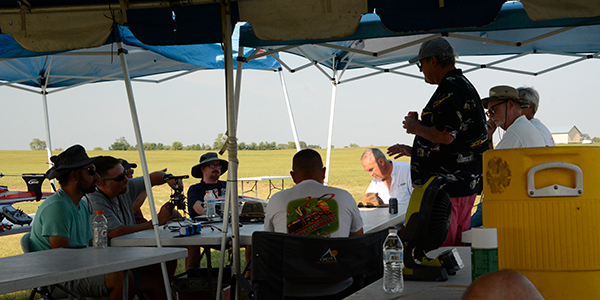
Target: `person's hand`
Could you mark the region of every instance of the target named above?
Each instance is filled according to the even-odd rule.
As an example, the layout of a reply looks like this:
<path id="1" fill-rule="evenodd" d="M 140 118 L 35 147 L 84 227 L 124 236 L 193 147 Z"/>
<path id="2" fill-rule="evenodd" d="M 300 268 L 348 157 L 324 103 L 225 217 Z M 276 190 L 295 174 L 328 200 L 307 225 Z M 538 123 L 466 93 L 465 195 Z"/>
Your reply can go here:
<path id="1" fill-rule="evenodd" d="M 411 147 L 407 145 L 396 144 L 389 147 L 388 147 L 387 151 L 387 155 L 391 157 L 394 155 L 397 155 L 392 159 L 396 159 L 402 156 L 410 156 L 412 152 L 412 147 Z"/>
<path id="2" fill-rule="evenodd" d="M 420 125 L 420 121 L 412 117 L 408 116 L 407 115 L 404 119 L 403 124 L 403 128 L 405 128 L 407 133 L 410 134 L 416 134 L 417 127 Z"/>
<path id="3" fill-rule="evenodd" d="M 159 225 L 164 225 L 167 221 L 171 220 L 173 212 L 173 206 L 171 202 L 166 202 L 161 208 L 158 214 L 158 219 Z"/>
<path id="4" fill-rule="evenodd" d="M 492 137 L 494 133 L 497 128 L 497 126 L 493 120 L 491 119 L 490 118 L 487 122 L 487 124 L 488 136 L 491 142 L 492 138 Z"/>

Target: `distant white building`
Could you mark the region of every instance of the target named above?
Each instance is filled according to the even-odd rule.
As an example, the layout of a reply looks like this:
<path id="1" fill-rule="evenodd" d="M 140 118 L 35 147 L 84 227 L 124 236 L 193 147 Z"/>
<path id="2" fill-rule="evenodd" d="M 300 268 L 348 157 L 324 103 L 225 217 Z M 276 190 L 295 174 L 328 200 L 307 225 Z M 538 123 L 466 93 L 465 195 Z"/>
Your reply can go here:
<path id="1" fill-rule="evenodd" d="M 581 143 L 581 131 L 575 126 L 565 126 L 561 127 L 553 127 L 549 129 L 556 144 L 566 144 Z"/>

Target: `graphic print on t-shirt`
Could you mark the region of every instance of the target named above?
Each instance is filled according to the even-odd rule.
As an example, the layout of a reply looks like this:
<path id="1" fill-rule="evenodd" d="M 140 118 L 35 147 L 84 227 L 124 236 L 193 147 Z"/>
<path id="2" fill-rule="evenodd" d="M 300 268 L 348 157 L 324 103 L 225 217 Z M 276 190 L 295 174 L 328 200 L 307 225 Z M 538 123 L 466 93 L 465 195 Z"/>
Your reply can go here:
<path id="1" fill-rule="evenodd" d="M 339 209 L 337 201 L 334 198 L 336 194 L 326 194 L 319 197 L 308 197 L 294 200 L 289 202 L 287 208 L 287 233 L 307 236 L 326 237 L 335 232 L 339 229 Z"/>

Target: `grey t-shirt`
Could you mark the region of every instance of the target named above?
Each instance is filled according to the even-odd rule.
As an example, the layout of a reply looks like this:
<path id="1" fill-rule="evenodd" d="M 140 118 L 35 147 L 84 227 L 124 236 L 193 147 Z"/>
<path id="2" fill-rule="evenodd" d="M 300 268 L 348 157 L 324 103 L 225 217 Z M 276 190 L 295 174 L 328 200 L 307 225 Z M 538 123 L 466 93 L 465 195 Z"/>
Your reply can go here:
<path id="1" fill-rule="evenodd" d="M 133 207 L 134 202 L 136 199 L 145 189 L 143 177 L 138 177 L 129 180 L 128 185 L 128 193 L 117 196 L 116 198 L 110 199 L 103 193 L 98 190 L 83 197 L 83 200 L 87 202 L 93 215 L 95 215 L 95 211 L 99 210 L 103 210 L 108 222 L 108 233 L 123 225 L 127 226 L 136 224 Z"/>

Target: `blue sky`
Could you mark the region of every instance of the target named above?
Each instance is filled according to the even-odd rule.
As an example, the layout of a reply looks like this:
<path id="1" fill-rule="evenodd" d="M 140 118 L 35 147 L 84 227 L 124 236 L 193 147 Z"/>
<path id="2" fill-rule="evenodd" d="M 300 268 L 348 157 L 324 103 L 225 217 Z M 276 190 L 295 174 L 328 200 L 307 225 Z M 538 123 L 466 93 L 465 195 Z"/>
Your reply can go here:
<path id="1" fill-rule="evenodd" d="M 223 70 L 200 71 L 162 84 L 134 83 L 133 88 L 142 131 L 143 141 L 168 144 L 179 141 L 186 145 L 202 143 L 211 145 L 218 134 L 226 131 L 224 84 Z M 333 139 L 333 145 L 339 148 L 354 143 L 361 146 L 378 145 L 390 145 L 397 142 L 410 144 L 413 137 L 405 133 L 401 121 L 408 111 L 421 111 L 436 87 L 417 79 L 390 74 L 383 74 L 343 84 L 338 86 Z M 106 149 L 118 138 L 123 136 L 132 144 L 136 144 L 124 83 L 118 82 L 92 84 L 48 95 L 52 147 L 64 149 L 77 142 L 88 149 L 99 147 Z M 466 74 L 484 98 L 490 87 L 502 84 L 514 86 L 534 86 L 541 95 L 540 106 L 537 116 L 550 128 L 576 125 L 583 133 L 600 137 L 598 114 L 600 110 L 597 75 L 600 60 L 592 59 L 535 77 L 484 69 Z M 248 143 L 265 141 L 283 143 L 293 140 L 278 73 L 249 70 L 243 73 L 238 135 L 239 141 Z M 299 138 L 309 144 L 318 144 L 325 148 L 327 140 L 332 86 L 325 76 L 313 67 L 293 74 L 284 72 Z M 0 111 L 0 150 L 27 150 L 33 138 L 45 139 L 44 119 L 41 95 L 1 86 Z M 538 71 L 565 60 L 547 55 L 536 55 L 520 59 L 503 66 Z M 282 57 L 294 67 L 304 63 L 298 58 L 287 54 Z M 485 62 L 491 58 L 469 57 L 460 60 Z M 343 79 L 365 71 L 347 71 Z M 412 72 L 419 74 L 415 66 Z"/>

